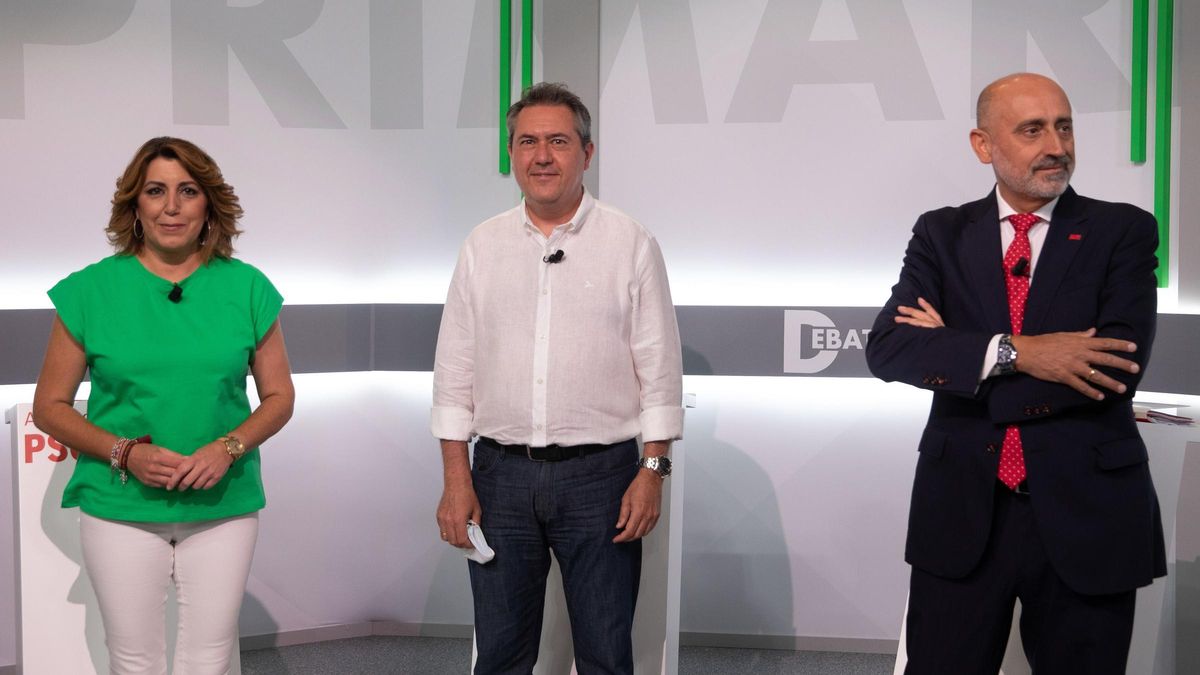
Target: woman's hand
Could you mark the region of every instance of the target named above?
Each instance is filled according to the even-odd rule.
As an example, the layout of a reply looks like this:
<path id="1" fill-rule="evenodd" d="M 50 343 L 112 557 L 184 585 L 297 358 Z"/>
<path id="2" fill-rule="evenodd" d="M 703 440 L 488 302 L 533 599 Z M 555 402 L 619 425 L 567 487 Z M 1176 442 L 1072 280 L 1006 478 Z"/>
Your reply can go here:
<path id="1" fill-rule="evenodd" d="M 163 488 L 168 486 L 178 467 L 186 458 L 178 453 L 149 443 L 140 443 L 135 445 L 130 449 L 127 461 L 127 468 L 139 481 L 148 486 Z"/>
<path id="2" fill-rule="evenodd" d="M 196 450 L 193 454 L 182 459 L 165 485 L 168 490 L 182 490 L 193 489 L 208 490 L 218 483 L 235 460 L 227 451 L 223 442 L 216 440 Z"/>

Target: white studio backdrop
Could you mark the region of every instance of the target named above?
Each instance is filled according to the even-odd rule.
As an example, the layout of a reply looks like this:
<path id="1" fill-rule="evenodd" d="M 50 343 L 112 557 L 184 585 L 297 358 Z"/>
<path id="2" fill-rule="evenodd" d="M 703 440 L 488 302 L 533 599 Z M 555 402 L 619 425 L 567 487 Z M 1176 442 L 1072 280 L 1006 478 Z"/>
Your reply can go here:
<path id="1" fill-rule="evenodd" d="M 442 302 L 462 237 L 478 222 L 517 202 L 516 184 L 496 172 L 495 9 L 492 0 L 452 3 L 423 0 L 166 2 L 13 0 L 0 5 L 0 198 L 5 207 L 0 263 L 0 309 L 49 307 L 44 291 L 68 273 L 109 253 L 102 233 L 115 180 L 140 143 L 162 133 L 193 139 L 216 157 L 247 211 L 238 255 L 267 272 L 290 303 Z M 991 168 L 977 164 L 966 145 L 980 65 L 1041 71 L 1061 79 L 1076 105 L 1079 192 L 1151 207 L 1153 168 L 1128 163 L 1129 0 L 664 0 L 600 2 L 599 196 L 644 222 L 661 240 L 677 305 L 877 306 L 887 299 L 914 219 L 924 210 L 979 198 L 991 188 Z M 928 397 L 910 388 L 854 379 L 687 377 L 686 389 L 699 397 L 688 417 L 689 486 L 684 511 L 683 631 L 697 633 L 895 640 L 908 579 L 902 552 L 912 465 Z M 242 624 L 243 635 L 278 633 L 367 620 L 462 625 L 472 620 L 464 562 L 437 540 L 432 516 L 440 490 L 440 457 L 428 433 L 429 373 L 376 373 L 300 375 L 295 419 L 263 453 L 268 499 Z M 13 662 L 11 579 L 11 533 L 0 527 L 0 667 Z M 991 34 L 975 25 L 985 18 L 995 34 L 1020 33 L 1020 49 L 989 54 Z M 0 387 L 0 409 L 32 399 L 32 385 Z M 1054 30 L 1011 23 L 1062 18 Z M 9 462 L 0 462 L 0 485 L 10 485 Z M 10 499 L 0 499 L 0 519 L 11 518 Z M 860 69 L 823 71 L 834 60 Z M 880 40 L 881 20 L 895 29 Z"/>
<path id="2" fill-rule="evenodd" d="M 767 0 L 646 3 L 616 0 L 602 3 L 602 196 L 644 221 L 661 238 L 678 304 L 880 306 L 895 280 L 912 225 L 923 211 L 982 198 L 994 184 L 991 168 L 978 162 L 967 144 L 979 88 L 1010 71 L 1031 70 L 1059 78 L 1074 103 L 1078 165 L 1072 184 L 1082 193 L 1153 209 L 1153 163 L 1129 163 L 1130 1 L 1025 2 L 913 0 Z M 1021 48 L 993 52 L 989 32 L 1012 38 Z M 972 23 L 973 14 L 997 21 L 984 30 Z M 1045 19 L 1059 19 L 1059 26 L 1038 26 Z M 1069 46 L 1048 44 L 1048 36 Z"/>
<path id="3" fill-rule="evenodd" d="M 28 0 L 0 6 L 0 24 L 24 23 L 35 36 L 22 46 L 20 35 L 0 34 L 23 54 L 22 105 L 18 118 L 0 116 L 0 197 L 6 205 L 6 245 L 0 249 L 1 308 L 49 307 L 44 291 L 64 275 L 110 253 L 103 234 L 115 181 L 141 143 L 156 135 L 177 135 L 198 143 L 214 157 L 241 198 L 246 215 L 237 254 L 267 272 L 291 304 L 359 302 L 442 302 L 460 243 L 474 225 L 520 199 L 515 183 L 497 172 L 495 56 L 471 50 L 472 40 L 494 40 L 494 10 L 475 22 L 473 3 L 411 2 L 267 2 L 246 19 L 218 8 L 212 21 L 249 22 L 242 30 L 268 32 L 295 13 L 312 22 L 295 36 L 275 43 L 280 53 L 229 52 L 227 71 L 207 65 L 209 27 L 191 25 L 175 3 L 109 0 L 94 7 L 131 8 L 123 23 L 95 8 L 96 18 L 69 2 L 46 6 Z M 413 56 L 396 49 L 373 55 L 397 37 L 372 28 L 372 7 L 389 6 L 422 46 Z M 423 70 L 417 91 L 391 92 L 371 78 L 403 66 L 404 58 L 419 58 Z M 189 124 L 185 104 L 196 94 L 227 94 L 227 106 L 205 114 L 211 123 Z M 417 98 L 419 119 L 380 122 L 373 106 Z M 96 41 L 76 45 L 40 44 L 38 36 L 48 42 L 95 37 L 76 25 L 90 19 L 112 33 Z M 175 72 L 198 60 L 197 72 Z M 415 128 L 373 128 L 385 124 L 409 124 Z M 253 45 L 252 35 L 232 43 Z"/>
<path id="4" fill-rule="evenodd" d="M 4 151 L 0 189 L 12 235 L 0 252 L 1 308 L 47 307 L 44 291 L 64 274 L 107 253 L 102 233 L 114 180 L 139 144 L 153 135 L 174 134 L 196 140 L 218 160 L 248 211 L 239 253 L 269 274 L 292 304 L 356 302 L 441 302 L 458 247 L 469 228 L 520 197 L 512 180 L 497 173 L 495 4 L 396 0 L 198 3 L 117 1 L 50 4 L 19 0 L 0 7 L 5 48 L 21 55 L 0 66 L 0 138 Z M 1026 68 L 1060 77 L 1076 105 L 1079 165 L 1074 183 L 1081 192 L 1150 207 L 1153 196 L 1153 166 L 1128 163 L 1130 0 L 1035 2 L 904 0 L 674 0 L 658 3 L 610 0 L 599 7 L 601 99 L 598 113 L 601 196 L 645 223 L 661 239 L 679 304 L 876 306 L 893 281 L 911 225 L 922 211 L 979 197 L 991 187 L 991 169 L 976 162 L 966 145 L 978 86 L 997 75 Z M 1021 37 L 1022 48 L 995 55 L 973 16 L 1002 23 L 991 32 Z M 1063 24 L 1051 32 L 1037 23 L 1048 19 Z M 52 264 L 42 251 L 49 243 L 56 249 Z"/>

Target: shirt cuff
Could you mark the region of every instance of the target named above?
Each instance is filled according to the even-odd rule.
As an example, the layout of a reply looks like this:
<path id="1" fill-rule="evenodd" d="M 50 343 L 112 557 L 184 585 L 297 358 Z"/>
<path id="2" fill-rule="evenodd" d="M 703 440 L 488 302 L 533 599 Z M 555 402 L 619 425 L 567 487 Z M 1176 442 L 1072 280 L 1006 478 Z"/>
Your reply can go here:
<path id="1" fill-rule="evenodd" d="M 682 438 L 684 411 L 682 407 L 662 406 L 643 410 L 639 417 L 642 441 L 659 441 L 678 440 Z"/>
<path id="2" fill-rule="evenodd" d="M 431 410 L 431 421 L 430 426 L 432 435 L 438 439 L 456 441 L 470 441 L 472 433 L 473 421 L 473 413 L 469 410 L 461 408 L 448 406 L 434 406 Z"/>
<path id="3" fill-rule="evenodd" d="M 981 383 L 993 374 L 992 372 L 996 365 L 998 360 L 998 346 L 1002 334 L 996 334 L 991 338 L 986 349 L 982 368 L 979 379 Z"/>

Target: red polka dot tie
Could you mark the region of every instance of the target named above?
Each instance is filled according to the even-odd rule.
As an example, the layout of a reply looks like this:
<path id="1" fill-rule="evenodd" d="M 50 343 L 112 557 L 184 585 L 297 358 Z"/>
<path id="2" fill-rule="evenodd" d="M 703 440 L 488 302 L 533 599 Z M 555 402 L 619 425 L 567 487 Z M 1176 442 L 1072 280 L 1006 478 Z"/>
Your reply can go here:
<path id="1" fill-rule="evenodd" d="M 1023 316 L 1029 290 L 1031 247 L 1028 235 L 1029 229 L 1041 219 L 1036 214 L 1021 213 L 1009 216 L 1008 220 L 1015 230 L 1014 239 L 1006 251 L 1003 262 L 1012 333 L 1019 336 L 1022 332 Z M 1015 489 L 1027 477 L 1020 434 L 1017 426 L 1011 425 L 1006 428 L 998 470 L 998 478 L 1011 489 Z M 1024 262 L 1019 274 L 1013 274 L 1023 258 Z"/>

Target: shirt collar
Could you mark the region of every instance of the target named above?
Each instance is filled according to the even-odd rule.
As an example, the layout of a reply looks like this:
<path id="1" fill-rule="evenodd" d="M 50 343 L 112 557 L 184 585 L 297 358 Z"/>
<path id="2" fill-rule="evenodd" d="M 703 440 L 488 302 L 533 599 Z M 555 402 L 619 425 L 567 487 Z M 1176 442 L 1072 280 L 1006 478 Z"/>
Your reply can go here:
<path id="1" fill-rule="evenodd" d="M 1002 196 L 998 188 L 995 191 L 998 207 L 999 219 L 1002 223 L 1010 216 L 1019 213 L 1010 205 L 1006 201 Z M 1049 223 L 1054 209 L 1061 197 L 1057 197 L 1052 200 L 1033 212 L 1036 215 L 1043 221 Z"/>
<path id="2" fill-rule="evenodd" d="M 591 196 L 589 191 L 584 186 L 582 199 L 575 213 L 571 219 L 555 228 L 555 232 L 576 232 L 581 229 L 595 205 L 595 199 Z M 527 228 L 540 232 L 529 217 L 524 198 L 518 208 L 524 224 Z"/>

